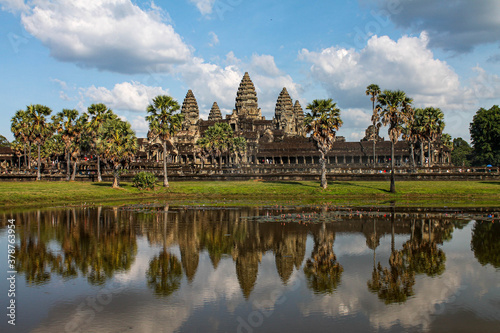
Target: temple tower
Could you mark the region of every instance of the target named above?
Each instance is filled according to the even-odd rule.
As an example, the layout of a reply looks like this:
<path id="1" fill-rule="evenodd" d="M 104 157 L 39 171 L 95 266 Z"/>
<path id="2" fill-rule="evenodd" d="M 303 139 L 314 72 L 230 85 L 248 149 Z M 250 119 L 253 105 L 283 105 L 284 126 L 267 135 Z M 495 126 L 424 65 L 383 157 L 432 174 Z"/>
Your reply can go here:
<path id="1" fill-rule="evenodd" d="M 188 91 L 182 105 L 181 113 L 184 117 L 182 128 L 184 130 L 194 131 L 198 128 L 196 125 L 199 119 L 199 110 L 197 102 L 192 90 L 188 90 Z"/>
<path id="2" fill-rule="evenodd" d="M 288 93 L 286 88 L 283 88 L 279 96 L 276 104 L 274 121 L 276 129 L 283 130 L 287 134 L 296 134 L 296 127 L 294 117 L 294 109 L 293 102 Z"/>
<path id="3" fill-rule="evenodd" d="M 218 121 L 222 120 L 221 110 L 220 109 L 217 103 L 218 102 L 214 102 L 209 114 L 208 119 L 208 120 L 213 121 Z"/>
<path id="4" fill-rule="evenodd" d="M 254 119 L 262 119 L 261 110 L 258 106 L 258 100 L 256 91 L 253 83 L 250 78 L 250 77 L 247 71 L 243 77 L 237 92 L 237 94 L 234 113 L 239 117 L 242 117 Z"/>
<path id="5" fill-rule="evenodd" d="M 304 120 L 304 114 L 303 110 L 299 101 L 297 100 L 295 103 L 293 110 L 295 120 L 296 130 L 296 134 L 305 137 L 306 135 Z"/>

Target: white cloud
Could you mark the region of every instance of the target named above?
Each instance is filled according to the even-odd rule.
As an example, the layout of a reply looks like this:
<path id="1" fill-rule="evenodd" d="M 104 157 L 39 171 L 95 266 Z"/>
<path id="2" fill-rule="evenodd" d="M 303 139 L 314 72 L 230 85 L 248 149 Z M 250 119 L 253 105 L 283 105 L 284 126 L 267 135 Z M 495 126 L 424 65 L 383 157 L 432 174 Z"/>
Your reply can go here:
<path id="1" fill-rule="evenodd" d="M 480 99 L 495 99 L 499 98 L 500 94 L 500 76 L 496 74 L 492 74 L 487 72 L 482 68 L 477 66 L 472 69 L 477 75 L 471 79 L 470 87 L 471 93 L 475 98 Z"/>
<path id="2" fill-rule="evenodd" d="M 128 0 L 95 0 L 91 2 L 82 1 L 44 0 L 34 1 L 34 7 L 28 12 L 22 14 L 22 22 L 26 30 L 41 41 L 49 49 L 52 56 L 61 61 L 73 62 L 81 66 L 123 73 L 145 73 L 152 67 L 157 71 L 168 72 L 172 65 L 186 62 L 191 56 L 191 50 L 174 30 L 172 26 L 164 23 L 162 19 L 162 14 L 158 8 L 154 6 L 148 11 L 143 10 Z"/>
<path id="3" fill-rule="evenodd" d="M 415 103 L 421 105 L 434 105 L 440 107 L 452 105 L 462 102 L 462 91 L 458 76 L 446 62 L 434 58 L 433 52 L 428 49 L 428 39 L 426 34 L 422 33 L 419 37 L 412 37 L 404 36 L 395 41 L 386 36 L 374 36 L 369 39 L 365 48 L 359 51 L 335 47 L 324 49 L 318 53 L 304 49 L 299 54 L 299 59 L 312 64 L 310 70 L 313 78 L 321 82 L 327 91 L 342 102 L 342 106 L 357 107 L 370 104 L 368 99 L 365 95 L 365 87 L 372 83 L 376 83 L 383 89 L 401 89 L 414 99 Z"/>
<path id="4" fill-rule="evenodd" d="M 275 63 L 274 57 L 270 55 L 261 55 L 253 54 L 251 62 L 251 66 L 256 70 L 263 74 L 265 74 L 269 76 L 278 76 L 281 74 Z"/>
<path id="5" fill-rule="evenodd" d="M 190 0 L 191 3 L 195 4 L 198 9 L 202 15 L 208 15 L 212 13 L 214 4 L 217 1 L 215 0 Z"/>
<path id="6" fill-rule="evenodd" d="M 117 84 L 110 90 L 104 87 L 98 87 L 92 86 L 88 88 L 81 88 L 81 91 L 86 98 L 90 99 L 91 103 L 103 103 L 112 109 L 145 112 L 147 107 L 153 98 L 159 95 L 168 94 L 168 91 L 160 87 L 154 87 L 146 86 L 140 83 L 132 81 L 133 82 L 125 82 Z"/>
<path id="7" fill-rule="evenodd" d="M 24 0 L 0 0 L 0 8 L 5 11 L 8 11 L 13 13 L 25 11 L 29 8 L 28 7 L 25 3 Z"/>
<path id="8" fill-rule="evenodd" d="M 219 39 L 216 33 L 212 31 L 208 33 L 210 34 L 209 35 L 211 39 L 211 42 L 209 44 L 210 47 L 213 47 L 219 44 Z"/>

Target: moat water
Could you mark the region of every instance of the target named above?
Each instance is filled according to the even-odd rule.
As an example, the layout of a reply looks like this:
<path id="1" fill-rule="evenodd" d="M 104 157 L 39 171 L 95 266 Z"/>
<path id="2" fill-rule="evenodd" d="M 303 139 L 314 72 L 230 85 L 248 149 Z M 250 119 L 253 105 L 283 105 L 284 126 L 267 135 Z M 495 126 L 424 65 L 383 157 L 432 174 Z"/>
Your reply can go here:
<path id="1" fill-rule="evenodd" d="M 500 209 L 443 209 L 322 206 L 282 206 L 226 208 L 141 204 L 115 207 L 84 207 L 0 213 L 0 268 L 1 332 L 402 332 L 498 332 L 500 325 Z M 8 323 L 9 305 L 15 300 L 15 327 Z M 8 246 L 11 242 L 16 246 L 9 263 Z M 14 275 L 15 296 L 8 293 Z M 15 232 L 9 231 L 9 220 L 15 220 Z"/>

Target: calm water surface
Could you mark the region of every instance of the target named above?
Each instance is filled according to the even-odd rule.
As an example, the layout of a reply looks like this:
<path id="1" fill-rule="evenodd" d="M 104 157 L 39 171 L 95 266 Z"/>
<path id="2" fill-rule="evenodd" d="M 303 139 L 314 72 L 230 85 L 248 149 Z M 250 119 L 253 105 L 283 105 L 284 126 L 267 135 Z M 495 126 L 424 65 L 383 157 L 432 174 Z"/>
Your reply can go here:
<path id="1" fill-rule="evenodd" d="M 181 207 L 154 204 L 113 207 L 66 208 L 0 214 L 0 271 L 3 277 L 0 282 L 1 332 L 335 332 L 498 332 L 500 327 L 500 223 L 498 209 L 452 210 L 431 210 L 402 208 L 290 207 L 232 208 Z M 7 324 L 8 289 L 7 271 L 8 219 L 16 219 L 16 327 Z"/>

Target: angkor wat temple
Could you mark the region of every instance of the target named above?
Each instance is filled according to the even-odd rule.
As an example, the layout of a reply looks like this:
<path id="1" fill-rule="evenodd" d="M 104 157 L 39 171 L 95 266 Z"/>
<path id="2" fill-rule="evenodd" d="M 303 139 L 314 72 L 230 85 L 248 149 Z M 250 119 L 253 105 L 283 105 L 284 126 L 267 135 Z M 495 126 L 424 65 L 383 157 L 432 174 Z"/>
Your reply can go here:
<path id="1" fill-rule="evenodd" d="M 195 143 L 209 127 L 219 122 L 229 124 L 237 136 L 243 136 L 247 142 L 247 153 L 239 162 L 244 165 L 267 164 L 298 165 L 309 164 L 319 164 L 320 155 L 312 142 L 306 135 L 304 124 L 304 111 L 299 101 L 293 101 L 286 88 L 281 91 L 277 100 L 273 119 L 269 120 L 262 116 L 255 87 L 248 73 L 245 73 L 239 86 L 233 111 L 224 118 L 216 102 L 214 102 L 207 120 L 200 119 L 199 108 L 193 91 L 189 90 L 182 104 L 181 113 L 184 117 L 182 129 L 174 139 L 174 146 L 169 149 L 167 160 L 171 163 L 200 166 L 204 164 L 197 152 Z M 336 136 L 337 143 L 327 156 L 327 164 L 344 167 L 373 165 L 373 140 L 376 139 L 376 163 L 382 166 L 390 162 L 391 143 L 378 135 L 378 129 L 375 134 L 371 125 L 366 131 L 365 137 L 359 142 L 346 142 L 344 137 Z M 139 139 L 139 160 L 161 161 L 163 152 L 160 142 L 151 142 L 146 139 Z M 401 141 L 395 145 L 395 165 L 406 165 L 410 163 L 410 149 L 407 142 Z M 446 147 L 434 145 L 432 161 L 434 165 L 450 165 L 450 151 Z M 235 164 L 235 158 L 231 156 L 222 156 L 224 165 Z M 419 165 L 426 154 L 425 148 L 423 156 L 417 146 L 416 153 L 416 160 Z M 216 164 L 209 157 L 206 164 Z"/>

